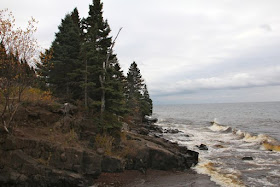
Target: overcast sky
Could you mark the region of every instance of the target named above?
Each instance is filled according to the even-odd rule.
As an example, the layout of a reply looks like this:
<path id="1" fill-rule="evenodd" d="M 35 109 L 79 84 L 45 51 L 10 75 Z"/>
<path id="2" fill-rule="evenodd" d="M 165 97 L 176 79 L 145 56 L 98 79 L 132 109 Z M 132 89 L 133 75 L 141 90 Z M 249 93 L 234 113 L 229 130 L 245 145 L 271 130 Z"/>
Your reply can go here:
<path id="1" fill-rule="evenodd" d="M 112 35 L 116 35 L 119 28 L 124 27 L 114 47 L 125 74 L 131 62 L 136 61 L 147 84 L 151 96 L 155 104 L 211 103 L 232 102 L 280 101 L 280 0 L 172 0 L 104 0 L 104 16 L 108 21 L 112 30 Z M 54 35 L 58 30 L 58 26 L 65 15 L 77 7 L 81 17 L 86 17 L 88 13 L 88 6 L 93 0 L 1 0 L 0 9 L 8 8 L 15 16 L 17 26 L 24 27 L 32 15 L 39 22 L 36 36 L 42 48 L 48 48 L 54 39 Z"/>

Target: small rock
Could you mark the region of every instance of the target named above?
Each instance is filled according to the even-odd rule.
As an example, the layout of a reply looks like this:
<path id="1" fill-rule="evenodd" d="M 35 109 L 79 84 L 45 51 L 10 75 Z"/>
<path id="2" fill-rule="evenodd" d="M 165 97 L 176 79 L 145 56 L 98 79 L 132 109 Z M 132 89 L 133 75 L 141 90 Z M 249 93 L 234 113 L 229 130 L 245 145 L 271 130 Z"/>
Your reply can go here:
<path id="1" fill-rule="evenodd" d="M 103 148 L 99 148 L 95 151 L 100 155 L 104 155 L 105 151 Z"/>
<path id="2" fill-rule="evenodd" d="M 162 136 L 162 134 L 154 134 L 154 137 L 157 138 L 161 138 Z"/>
<path id="3" fill-rule="evenodd" d="M 64 103 L 63 107 L 61 109 L 64 115 L 68 115 L 69 114 L 73 115 L 74 114 L 78 111 L 78 107 L 75 106 L 75 105 L 68 103 Z"/>
<path id="4" fill-rule="evenodd" d="M 18 180 L 17 179 L 20 175 L 18 173 L 12 172 L 10 174 L 10 180 L 14 181 Z"/>
<path id="5" fill-rule="evenodd" d="M 35 119 L 39 119 L 39 113 L 35 112 L 29 112 L 28 115 L 29 118 Z"/>
<path id="6" fill-rule="evenodd" d="M 222 145 L 218 144 L 214 146 L 217 148 L 226 148 Z"/>
<path id="7" fill-rule="evenodd" d="M 171 128 L 164 130 L 164 133 L 176 134 L 177 133 L 182 132 L 177 129 L 169 129 Z"/>
<path id="8" fill-rule="evenodd" d="M 128 124 L 124 122 L 123 121 L 121 130 L 127 132 L 129 130 L 128 125 Z"/>
<path id="9" fill-rule="evenodd" d="M 80 165 L 73 165 L 72 170 L 76 172 L 80 172 L 79 171 L 81 167 Z"/>
<path id="10" fill-rule="evenodd" d="M 196 148 L 197 146 L 199 150 L 208 150 L 208 147 L 204 144 L 199 145 L 201 146 L 196 145 Z"/>
<path id="11" fill-rule="evenodd" d="M 160 127 L 156 125 L 150 124 L 151 125 L 147 125 L 146 128 L 148 128 L 148 129 L 159 133 L 163 133 L 163 131 L 162 127 Z"/>
<path id="12" fill-rule="evenodd" d="M 24 175 L 20 175 L 18 179 L 18 181 L 22 183 L 23 182 L 27 181 L 29 179 Z"/>
<path id="13" fill-rule="evenodd" d="M 249 157 L 245 156 L 247 157 L 243 157 L 242 160 L 253 160 L 253 158 L 248 156 Z"/>
<path id="14" fill-rule="evenodd" d="M 67 157 L 66 157 L 65 153 L 62 153 L 60 156 L 60 158 L 62 162 L 66 162 L 67 161 Z"/>
<path id="15" fill-rule="evenodd" d="M 148 129 L 141 127 L 143 128 L 141 128 L 137 130 L 139 134 L 144 135 L 148 135 L 149 134 L 149 130 L 146 130 Z"/>

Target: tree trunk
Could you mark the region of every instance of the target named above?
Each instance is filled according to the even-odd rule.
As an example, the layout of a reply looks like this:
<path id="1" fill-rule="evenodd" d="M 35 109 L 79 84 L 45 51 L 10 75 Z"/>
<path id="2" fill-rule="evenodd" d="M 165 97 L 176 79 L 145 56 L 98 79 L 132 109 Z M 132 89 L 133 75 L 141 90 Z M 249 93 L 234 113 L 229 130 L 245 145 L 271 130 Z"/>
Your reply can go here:
<path id="1" fill-rule="evenodd" d="M 85 72 L 86 70 L 85 75 L 85 107 L 87 110 L 88 106 L 88 94 L 87 91 L 88 93 L 87 88 L 87 80 L 88 82 L 87 78 L 88 80 L 87 73 L 88 73 L 87 60 L 85 62 L 85 68 L 86 68 Z"/>
<path id="2" fill-rule="evenodd" d="M 101 99 L 101 116 L 102 116 L 105 110 L 105 87 L 104 86 L 105 76 L 104 74 L 102 78 L 101 75 L 99 76 L 101 87 L 102 92 Z"/>

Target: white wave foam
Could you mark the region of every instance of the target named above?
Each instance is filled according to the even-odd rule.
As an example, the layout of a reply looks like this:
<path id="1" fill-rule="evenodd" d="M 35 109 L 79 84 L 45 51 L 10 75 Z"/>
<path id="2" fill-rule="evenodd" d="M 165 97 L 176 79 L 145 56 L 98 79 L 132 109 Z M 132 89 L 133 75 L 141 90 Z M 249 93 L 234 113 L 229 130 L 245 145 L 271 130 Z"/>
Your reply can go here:
<path id="1" fill-rule="evenodd" d="M 192 135 L 189 137 L 183 137 L 183 133 L 181 135 L 175 134 L 163 134 L 164 138 L 177 142 L 181 145 L 186 146 L 190 149 L 199 152 L 199 161 L 198 165 L 194 167 L 194 170 L 202 174 L 206 174 L 210 176 L 212 181 L 222 186 L 245 186 L 245 181 L 247 186 L 247 177 L 245 172 L 266 170 L 270 168 L 274 165 L 280 164 L 280 160 L 270 160 L 265 157 L 263 160 L 259 160 L 259 156 L 270 154 L 270 155 L 274 154 L 278 156 L 277 152 L 265 152 L 260 150 L 264 141 L 268 141 L 273 142 L 273 138 L 263 134 L 255 135 L 236 129 L 232 130 L 231 133 L 222 133 L 232 127 L 220 125 L 215 119 L 211 127 L 191 126 L 193 125 L 163 123 L 158 126 L 165 128 L 176 128 L 187 135 Z M 245 170 L 240 167 L 235 165 L 232 168 L 232 163 L 228 165 L 226 163 L 232 158 L 241 160 L 245 153 L 254 157 L 254 160 L 248 163 L 241 161 L 241 164 L 248 164 L 248 170 Z M 208 151 L 200 150 L 195 145 L 205 144 L 208 148 Z M 263 184 L 267 182 L 269 187 L 269 181 L 261 180 L 255 184 Z M 245 174 L 244 182 L 242 181 L 240 176 L 244 177 Z M 240 171 L 244 172 L 241 175 Z"/>
<path id="2" fill-rule="evenodd" d="M 280 177 L 280 171 L 278 170 L 274 170 L 269 172 L 268 173 L 274 176 Z"/>
<path id="3" fill-rule="evenodd" d="M 265 134 L 261 134 L 253 135 L 247 132 L 244 132 L 240 130 L 233 130 L 233 134 L 237 135 L 240 139 L 241 137 L 243 141 L 250 143 L 252 143 L 252 145 L 250 146 L 257 145 L 262 145 L 258 147 L 261 150 L 265 150 L 280 151 L 280 142 L 275 139 L 274 138 L 269 136 Z M 242 144 L 244 145 L 240 145 L 240 147 L 244 146 L 242 147 L 249 146 L 246 144 Z"/>
<path id="4" fill-rule="evenodd" d="M 260 178 L 262 179 L 248 177 L 248 179 L 252 185 L 253 186 L 257 185 L 256 184 L 256 183 L 260 184 L 264 186 L 275 186 L 275 185 L 271 183 L 265 178 Z"/>
<path id="5" fill-rule="evenodd" d="M 212 126 L 209 127 L 210 130 L 215 131 L 224 131 L 228 129 L 228 127 L 219 125 L 218 124 L 214 122 Z"/>
<path id="6" fill-rule="evenodd" d="M 223 168 L 219 167 L 215 166 L 223 163 L 211 162 L 208 160 L 201 161 L 197 164 L 199 165 L 195 166 L 194 170 L 201 174 L 204 174 L 209 175 L 211 180 L 220 185 L 226 187 L 246 187 L 240 178 L 241 173 L 238 171 L 231 168 L 228 168 L 227 171 L 222 169 Z"/>
<path id="7" fill-rule="evenodd" d="M 255 158 L 254 163 L 255 165 L 264 166 L 275 166 L 279 164 L 279 160 L 270 158 L 271 159 L 263 158 L 257 158 L 259 157 Z"/>
<path id="8" fill-rule="evenodd" d="M 231 132 L 232 130 L 232 128 L 228 126 L 219 125 L 221 124 L 217 122 L 215 117 L 213 124 L 211 125 L 213 126 L 208 127 L 210 130 L 218 132 Z"/>
<path id="9" fill-rule="evenodd" d="M 249 142 L 262 142 L 269 139 L 270 137 L 266 135 L 262 134 L 256 135 L 252 135 L 249 133 L 245 132 L 244 135 L 244 141 Z"/>
<path id="10" fill-rule="evenodd" d="M 217 119 L 219 118 L 214 118 L 213 123 L 220 124 L 221 124 L 219 120 Z"/>

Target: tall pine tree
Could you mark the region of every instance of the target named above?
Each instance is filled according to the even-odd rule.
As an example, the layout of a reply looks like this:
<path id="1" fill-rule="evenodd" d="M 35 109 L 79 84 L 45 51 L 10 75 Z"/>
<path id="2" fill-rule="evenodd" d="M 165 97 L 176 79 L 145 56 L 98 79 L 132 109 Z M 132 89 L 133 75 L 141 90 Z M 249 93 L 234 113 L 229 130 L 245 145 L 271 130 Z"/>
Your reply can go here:
<path id="1" fill-rule="evenodd" d="M 125 81 L 125 77 L 117 60 L 116 57 L 114 59 L 110 61 L 110 65 L 107 69 L 106 84 L 106 110 L 114 114 L 120 115 L 124 115 L 127 111 L 125 107 L 125 98 L 124 91 Z"/>
<path id="2" fill-rule="evenodd" d="M 103 3 L 100 2 L 100 0 L 93 0 L 93 4 L 89 6 L 89 13 L 88 18 L 84 20 L 83 24 L 83 28 L 86 29 L 85 40 L 83 47 L 83 51 L 84 51 L 83 55 L 87 65 L 87 74 L 88 72 L 87 81 L 88 83 L 92 83 L 92 85 L 95 85 L 94 89 L 88 90 L 88 94 L 87 94 L 92 102 L 90 104 L 97 107 L 97 111 L 100 107 L 105 98 L 103 98 L 105 90 L 105 84 L 103 80 L 106 75 L 106 69 L 108 65 L 104 63 L 106 62 L 108 51 L 112 43 L 111 38 L 109 35 L 111 30 L 108 24 L 107 20 L 104 20 L 103 15 Z"/>
<path id="3" fill-rule="evenodd" d="M 79 18 L 78 13 L 76 8 L 71 14 L 67 14 L 61 23 L 59 27 L 59 31 L 56 35 L 51 47 L 52 53 L 52 57 L 49 62 L 51 67 L 47 73 L 47 75 L 50 86 L 55 94 L 58 96 L 70 99 L 74 98 L 75 99 L 79 97 L 81 92 L 81 87 L 79 86 L 81 77 L 79 72 L 76 71 L 81 68 L 82 64 L 80 59 L 81 39 L 81 30 L 79 26 Z"/>
<path id="4" fill-rule="evenodd" d="M 143 80 L 141 75 L 140 70 L 135 62 L 133 62 L 130 67 L 128 72 L 127 79 L 126 93 L 127 101 L 127 106 L 130 110 L 132 116 L 133 115 L 134 116 L 134 120 L 138 121 L 142 121 L 143 117 L 146 115 L 151 115 L 152 113 L 152 100 L 151 100 L 148 92 L 147 87 Z"/>
<path id="5" fill-rule="evenodd" d="M 89 74 L 87 81 L 91 83 L 96 86 L 88 94 L 91 99 L 93 104 L 97 107 L 97 110 L 101 109 L 101 114 L 106 110 L 120 115 L 123 106 L 124 96 L 122 83 L 120 79 L 122 73 L 116 59 L 116 55 L 112 54 L 112 38 L 109 36 L 111 31 L 107 21 L 103 17 L 103 3 L 100 2 L 100 0 L 93 0 L 93 5 L 89 5 L 89 14 L 88 18 L 83 21 L 83 26 L 86 30 L 85 39 L 84 49 L 85 53 L 82 53 L 86 56 L 87 67 Z M 119 111 L 116 106 L 118 102 L 119 106 Z"/>
<path id="6" fill-rule="evenodd" d="M 38 81 L 37 85 L 40 89 L 44 90 L 48 90 L 49 78 L 49 73 L 51 68 L 53 68 L 53 63 L 52 65 L 51 60 L 53 56 L 53 52 L 52 47 L 50 50 L 46 49 L 45 52 L 41 52 L 40 57 L 40 62 L 36 64 L 36 72 L 38 76 Z"/>
<path id="7" fill-rule="evenodd" d="M 152 115 L 153 107 L 152 99 L 150 97 L 146 84 L 144 84 L 142 96 L 141 101 L 141 108 L 142 116 L 148 115 Z"/>

